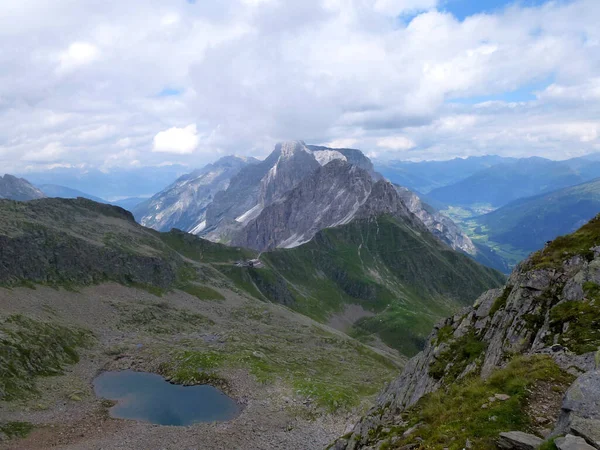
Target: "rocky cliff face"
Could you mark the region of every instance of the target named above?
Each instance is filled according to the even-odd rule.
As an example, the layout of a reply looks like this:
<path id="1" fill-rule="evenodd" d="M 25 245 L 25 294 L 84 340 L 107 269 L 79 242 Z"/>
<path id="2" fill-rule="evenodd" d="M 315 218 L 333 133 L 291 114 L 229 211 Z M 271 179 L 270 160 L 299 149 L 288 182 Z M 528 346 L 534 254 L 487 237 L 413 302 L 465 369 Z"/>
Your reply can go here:
<path id="1" fill-rule="evenodd" d="M 600 363 L 600 246 L 600 218 L 596 218 L 574 234 L 557 240 L 519 265 L 511 275 L 504 289 L 491 290 L 481 296 L 473 306 L 437 324 L 424 350 L 408 363 L 403 373 L 382 392 L 375 408 L 358 423 L 350 434 L 336 442 L 335 449 L 382 448 L 428 448 L 420 434 L 427 437 L 427 422 L 419 424 L 423 431 L 409 433 L 405 418 L 426 407 L 432 393 L 440 391 L 449 396 L 458 389 L 478 379 L 489 380 L 501 371 L 512 373 L 508 369 L 516 358 L 548 358 L 563 372 L 579 377 L 567 392 L 561 408 L 555 406 L 552 417 L 560 416 L 558 423 L 548 423 L 546 433 L 524 423 L 524 431 L 542 434 L 557 436 L 571 433 L 582 437 L 597 448 L 600 413 L 600 374 L 596 369 Z M 452 443 L 448 435 L 447 448 L 462 448 L 464 442 Z M 532 396 L 525 391 L 522 408 L 527 408 Z M 535 448 L 531 447 L 504 446 L 503 448 Z M 415 447 L 401 447 L 415 442 Z M 533 393 L 537 387 L 532 385 L 529 389 Z M 481 443 L 479 448 L 492 448 Z M 399 433 L 389 433 L 393 428 Z"/>
<path id="2" fill-rule="evenodd" d="M 44 193 L 32 185 L 25 179 L 15 177 L 6 173 L 4 177 L 0 177 L 0 199 L 8 199 L 22 201 L 26 201 L 45 197 Z"/>
<path id="3" fill-rule="evenodd" d="M 205 226 L 206 208 L 213 200 L 217 193 L 225 190 L 229 185 L 231 178 L 238 174 L 242 168 L 258 161 L 232 156 L 227 156 L 203 168 L 181 177 L 165 189 L 139 205 L 133 211 L 138 221 L 143 225 L 161 231 L 168 231 L 173 228 L 196 233 L 201 232 Z"/>

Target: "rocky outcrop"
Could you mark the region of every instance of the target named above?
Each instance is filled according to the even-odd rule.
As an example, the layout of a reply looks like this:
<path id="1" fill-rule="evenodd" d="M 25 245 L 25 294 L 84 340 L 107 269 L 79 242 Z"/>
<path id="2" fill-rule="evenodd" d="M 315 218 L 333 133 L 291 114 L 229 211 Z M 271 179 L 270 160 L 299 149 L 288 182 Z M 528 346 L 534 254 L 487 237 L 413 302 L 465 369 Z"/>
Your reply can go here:
<path id="1" fill-rule="evenodd" d="M 588 444 L 599 448 L 597 426 L 600 415 L 600 372 L 595 370 L 598 357 L 595 349 L 600 348 L 600 337 L 593 332 L 589 335 L 587 323 L 598 323 L 600 312 L 597 306 L 600 302 L 600 252 L 594 247 L 583 255 L 564 252 L 566 259 L 558 264 L 540 259 L 539 255 L 534 255 L 519 265 L 511 275 L 504 289 L 488 291 L 478 299 L 475 305 L 437 324 L 422 352 L 409 361 L 402 374 L 388 385 L 378 398 L 376 407 L 355 426 L 352 433 L 336 443 L 337 449 L 379 448 L 369 438 L 377 428 L 393 426 L 399 421 L 400 414 L 416 403 L 427 394 L 469 376 L 488 377 L 496 370 L 505 366 L 516 355 L 529 355 L 542 354 L 550 356 L 561 369 L 579 377 L 567 393 L 554 435 L 574 434 L 584 438 Z M 469 347 L 468 357 L 462 350 Z"/>
<path id="2" fill-rule="evenodd" d="M 587 372 L 579 377 L 566 393 L 562 406 L 558 423 L 553 433 L 555 435 L 560 435 L 569 433 L 581 437 L 596 449 L 600 449 L 600 370 L 596 370 Z"/>
<path id="3" fill-rule="evenodd" d="M 7 199 L 21 201 L 26 201 L 36 199 L 44 198 L 45 194 L 31 184 L 26 180 L 22 178 L 19 178 L 5 173 L 4 177 L 0 177 L 0 199 Z"/>
<path id="4" fill-rule="evenodd" d="M 567 435 L 567 436 L 556 439 L 555 442 L 556 447 L 560 450 L 593 450 L 596 448 L 587 444 L 585 440 L 579 437 L 571 435 Z"/>

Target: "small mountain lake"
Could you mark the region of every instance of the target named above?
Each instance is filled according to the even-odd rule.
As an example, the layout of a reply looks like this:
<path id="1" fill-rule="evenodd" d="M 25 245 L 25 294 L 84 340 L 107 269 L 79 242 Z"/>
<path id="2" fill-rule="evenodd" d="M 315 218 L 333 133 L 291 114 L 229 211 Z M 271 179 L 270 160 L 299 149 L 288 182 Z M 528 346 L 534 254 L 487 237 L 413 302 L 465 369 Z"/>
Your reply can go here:
<path id="1" fill-rule="evenodd" d="M 235 401 L 214 387 L 208 385 L 188 386 L 175 385 L 168 382 L 158 375 L 150 373 L 129 371 L 105 372 L 96 377 L 93 383 L 96 396 L 119 402 L 110 409 L 110 415 L 116 418 L 131 419 L 163 425 L 185 426 L 200 422 L 224 421 L 231 420 L 239 414 L 240 408 Z"/>

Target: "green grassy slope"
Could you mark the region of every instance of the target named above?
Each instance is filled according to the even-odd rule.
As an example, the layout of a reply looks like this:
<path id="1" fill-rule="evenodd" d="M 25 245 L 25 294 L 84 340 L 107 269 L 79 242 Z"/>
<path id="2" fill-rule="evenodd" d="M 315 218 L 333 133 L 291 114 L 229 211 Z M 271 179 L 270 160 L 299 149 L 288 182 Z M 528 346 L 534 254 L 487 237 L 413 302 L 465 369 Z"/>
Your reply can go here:
<path id="1" fill-rule="evenodd" d="M 358 304 L 375 314 L 355 322 L 352 333 L 358 337 L 378 336 L 387 344 L 398 349 L 404 354 L 411 355 L 419 351 L 434 323 L 442 317 L 470 304 L 485 290 L 502 284 L 503 276 L 497 272 L 479 265 L 466 256 L 452 250 L 439 242 L 431 234 L 419 232 L 390 217 L 382 216 L 375 219 L 356 221 L 348 225 L 320 231 L 311 242 L 296 248 L 278 250 L 261 255 L 266 267 L 261 269 L 245 269 L 246 283 L 251 283 L 269 300 L 284 303 L 296 310 L 321 321 L 326 321 L 331 314 L 342 311 L 346 304 Z"/>
<path id="2" fill-rule="evenodd" d="M 358 304 L 374 315 L 360 319 L 348 332 L 367 341 L 375 336 L 408 356 L 420 350 L 425 338 L 437 320 L 472 302 L 484 290 L 499 286 L 503 280 L 499 273 L 479 265 L 466 256 L 449 249 L 424 230 L 418 231 L 390 217 L 358 221 L 338 228 L 323 230 L 310 242 L 294 249 L 272 251 L 261 256 L 266 267 L 257 269 L 236 266 L 235 261 L 257 257 L 253 251 L 216 244 L 182 232 L 159 233 L 136 224 L 131 214 L 121 209 L 84 200 L 48 199 L 25 203 L 0 201 L 0 269 L 0 285 L 18 285 L 32 282 L 75 289 L 79 286 L 112 281 L 148 290 L 158 295 L 173 289 L 180 289 L 201 297 L 220 298 L 213 288 L 223 287 L 241 290 L 259 299 L 283 304 L 301 313 L 325 323 L 348 304 Z"/>

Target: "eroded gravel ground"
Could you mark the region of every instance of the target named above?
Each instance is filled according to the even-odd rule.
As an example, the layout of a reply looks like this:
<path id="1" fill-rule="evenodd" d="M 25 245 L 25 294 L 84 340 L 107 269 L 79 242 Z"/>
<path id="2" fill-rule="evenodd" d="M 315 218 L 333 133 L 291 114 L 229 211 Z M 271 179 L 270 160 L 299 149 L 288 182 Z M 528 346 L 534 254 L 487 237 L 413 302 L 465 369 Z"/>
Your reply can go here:
<path id="1" fill-rule="evenodd" d="M 39 287 L 34 290 L 23 288 L 10 290 L 0 288 L 0 315 L 22 314 L 37 319 L 78 326 L 91 330 L 97 339 L 97 344 L 81 353 L 81 362 L 65 369 L 65 375 L 38 379 L 37 386 L 41 395 L 15 402 L 0 402 L 0 422 L 25 421 L 35 424 L 35 430 L 26 438 L 0 442 L 0 449 L 141 449 L 322 449 L 345 431 L 372 399 L 373 394 L 363 395 L 361 404 L 331 412 L 318 405 L 314 398 L 296 389 L 291 380 L 303 376 L 297 367 L 304 367 L 308 381 L 314 376 L 317 382 L 324 372 L 310 368 L 332 355 L 331 346 L 340 345 L 340 372 L 347 378 L 350 367 L 355 367 L 357 386 L 367 386 L 374 393 L 399 370 L 388 364 L 373 364 L 370 359 L 363 364 L 363 350 L 343 334 L 277 305 L 267 304 L 224 290 L 225 301 L 203 301 L 178 291 L 159 298 L 147 292 L 114 284 L 105 284 L 75 292 Z M 242 362 L 236 367 L 228 366 L 217 369 L 217 374 L 227 381 L 227 391 L 242 407 L 241 415 L 227 423 L 207 423 L 184 427 L 159 426 L 141 422 L 111 418 L 109 414 L 110 403 L 94 396 L 91 382 L 101 371 L 128 369 L 160 372 L 160 366 L 174 354 L 188 349 L 230 352 Z M 166 302 L 174 313 L 181 310 L 200 314 L 208 320 L 206 326 L 192 328 L 173 319 L 160 320 L 161 331 L 157 333 L 154 325 L 127 323 L 132 312 Z M 265 382 L 244 366 L 248 354 L 267 359 L 272 363 L 290 361 L 297 372 L 287 377 L 284 371 Z"/>

